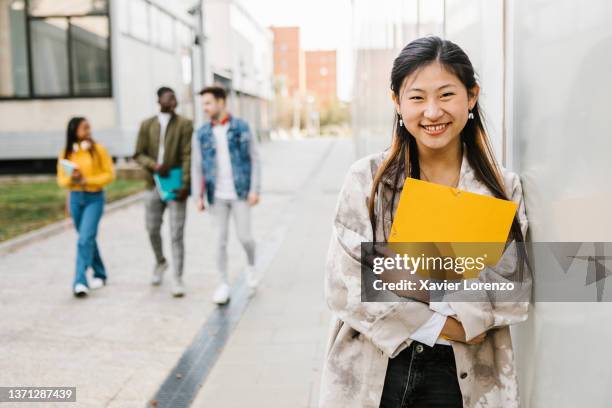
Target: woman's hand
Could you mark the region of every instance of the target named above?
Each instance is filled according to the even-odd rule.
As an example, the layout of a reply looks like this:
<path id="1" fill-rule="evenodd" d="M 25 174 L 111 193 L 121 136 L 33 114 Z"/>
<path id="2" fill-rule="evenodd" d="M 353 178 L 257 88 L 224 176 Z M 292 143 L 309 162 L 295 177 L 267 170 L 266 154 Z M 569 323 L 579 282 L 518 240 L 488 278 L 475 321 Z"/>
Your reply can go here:
<path id="1" fill-rule="evenodd" d="M 72 171 L 71 178 L 71 183 L 77 185 L 84 185 L 85 183 L 85 179 L 82 174 L 80 170 L 76 168 Z"/>
<path id="2" fill-rule="evenodd" d="M 196 202 L 196 206 L 198 210 L 199 211 L 201 212 L 205 210 L 205 206 L 203 197 L 199 197 Z"/>
<path id="3" fill-rule="evenodd" d="M 442 337 L 452 341 L 456 341 L 472 345 L 479 344 L 483 342 L 486 337 L 486 332 L 479 335 L 467 341 L 465 331 L 461 323 L 455 319 L 451 317 L 447 317 L 446 321 L 440 334 Z"/>
<path id="4" fill-rule="evenodd" d="M 247 199 L 248 203 L 250 206 L 254 206 L 258 204 L 259 200 L 259 198 L 258 194 L 251 192 L 250 194 L 249 192 Z"/>
<path id="5" fill-rule="evenodd" d="M 430 295 L 428 290 L 421 288 L 422 276 L 404 269 L 396 269 L 395 266 L 392 268 L 386 268 L 379 276 L 384 283 L 392 283 L 409 282 L 413 285 L 411 289 L 400 289 L 390 290 L 398 296 L 411 299 L 417 301 L 428 304 L 430 301 Z M 373 259 L 375 257 L 393 258 L 398 254 L 384 244 L 379 245 L 373 245 L 373 254 L 366 255 L 365 261 L 368 266 L 372 265 Z"/>

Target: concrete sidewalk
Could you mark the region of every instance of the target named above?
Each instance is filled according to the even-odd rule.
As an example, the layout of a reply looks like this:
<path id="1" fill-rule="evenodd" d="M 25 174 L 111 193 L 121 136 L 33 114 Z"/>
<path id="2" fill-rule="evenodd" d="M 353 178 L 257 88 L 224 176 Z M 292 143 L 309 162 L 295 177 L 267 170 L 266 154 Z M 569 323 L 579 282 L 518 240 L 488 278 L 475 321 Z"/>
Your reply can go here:
<path id="1" fill-rule="evenodd" d="M 52 405 L 74 407 L 142 407 L 149 401 L 215 307 L 210 301 L 217 279 L 214 263 L 214 233 L 210 217 L 196 212 L 190 203 L 186 232 L 186 298 L 171 299 L 169 280 L 160 288 L 150 287 L 149 282 L 153 259 L 144 228 L 144 211 L 140 204 L 107 215 L 102 220 L 99 243 L 109 274 L 109 284 L 86 299 L 73 299 L 70 290 L 74 267 L 76 235 L 72 229 L 4 256 L 1 261 L 0 304 L 3 312 L 0 327 L 0 386 L 76 386 L 78 402 Z M 349 164 L 353 159 L 353 146 L 348 139 L 317 139 L 267 143 L 262 149 L 264 171 L 262 201 L 252 214 L 256 239 L 263 244 L 282 235 L 282 244 L 271 261 L 262 284 L 246 311 L 193 404 L 206 407 L 256 406 L 301 407 L 314 406 L 329 318 L 322 294 L 323 265 L 337 193 Z M 235 279 L 245 265 L 245 257 L 232 230 L 230 242 L 230 278 Z M 165 247 L 169 249 L 167 228 L 164 224 Z M 19 408 L 31 405 L 19 402 Z"/>

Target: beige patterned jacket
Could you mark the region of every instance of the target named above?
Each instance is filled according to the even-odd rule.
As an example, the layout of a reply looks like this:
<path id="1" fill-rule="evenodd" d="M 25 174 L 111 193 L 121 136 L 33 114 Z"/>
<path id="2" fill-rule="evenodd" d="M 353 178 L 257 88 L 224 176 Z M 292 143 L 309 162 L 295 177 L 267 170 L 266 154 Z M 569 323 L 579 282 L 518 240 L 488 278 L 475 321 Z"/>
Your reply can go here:
<path id="1" fill-rule="evenodd" d="M 367 202 L 374 175 L 387 153 L 382 152 L 360 159 L 351 166 L 339 196 L 326 268 L 325 287 L 326 300 L 333 313 L 333 320 L 325 359 L 320 392 L 320 408 L 349 407 L 379 407 L 388 360 L 396 356 L 411 343 L 410 335 L 431 318 L 432 312 L 426 304 L 418 302 L 361 302 L 360 253 L 360 242 L 372 242 L 372 228 L 368 217 Z M 485 341 L 478 345 L 452 342 L 464 407 L 511 408 L 520 406 L 512 344 L 508 325 L 523 322 L 527 317 L 529 302 L 503 303 L 492 304 L 488 301 L 478 302 L 449 302 L 465 329 L 468 340 L 488 330 Z M 519 176 L 502 168 L 507 196 L 519 205 L 519 220 L 524 235 L 527 229 L 527 221 Z M 482 183 L 478 181 L 464 153 L 458 188 L 476 193 L 492 195 Z M 507 249 L 494 272 L 504 276 L 504 267 L 512 273 L 516 264 L 516 248 L 512 246 Z M 380 214 L 382 206 L 390 202 L 392 181 L 382 180 L 386 186 L 383 200 L 378 200 L 376 213 Z M 387 232 L 392 224 L 385 210 L 384 222 L 377 227 L 377 241 L 383 238 L 383 225 Z M 531 278 L 527 278 L 525 284 L 531 289 Z M 404 180 L 400 180 L 396 188 L 401 189 Z"/>

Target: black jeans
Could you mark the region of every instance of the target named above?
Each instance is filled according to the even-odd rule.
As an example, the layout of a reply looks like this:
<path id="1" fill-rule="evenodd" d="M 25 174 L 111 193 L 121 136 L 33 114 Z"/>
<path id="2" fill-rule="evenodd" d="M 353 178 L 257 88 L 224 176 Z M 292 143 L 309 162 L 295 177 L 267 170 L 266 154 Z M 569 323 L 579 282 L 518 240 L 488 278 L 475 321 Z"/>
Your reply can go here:
<path id="1" fill-rule="evenodd" d="M 381 401 L 380 408 L 463 408 L 462 397 L 457 377 L 456 366 L 453 351 L 451 346 L 435 344 L 433 348 L 413 340 L 412 344 L 394 358 L 389 360 Z"/>

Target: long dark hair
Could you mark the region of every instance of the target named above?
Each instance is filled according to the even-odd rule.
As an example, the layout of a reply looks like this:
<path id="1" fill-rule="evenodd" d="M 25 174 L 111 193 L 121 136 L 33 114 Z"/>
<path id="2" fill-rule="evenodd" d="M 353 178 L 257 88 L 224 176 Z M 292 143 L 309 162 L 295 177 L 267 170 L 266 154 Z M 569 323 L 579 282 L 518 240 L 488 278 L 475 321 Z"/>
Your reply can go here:
<path id="1" fill-rule="evenodd" d="M 77 131 L 80 125 L 83 121 L 88 120 L 84 117 L 72 117 L 69 121 L 67 126 L 66 135 L 66 143 L 64 151 L 64 158 L 68 159 L 69 155 L 73 152 L 73 145 L 78 142 Z M 94 140 L 90 139 L 92 147 L 89 151 L 93 159 L 95 149 L 93 148 L 95 144 Z"/>
<path id="2" fill-rule="evenodd" d="M 474 69 L 466 53 L 456 43 L 434 36 L 429 36 L 414 40 L 404 47 L 394 61 L 391 74 L 391 90 L 399 101 L 401 85 L 406 78 L 417 70 L 434 62 L 438 62 L 461 81 L 469 93 L 477 84 Z M 378 189 L 383 179 L 392 180 L 393 188 L 392 196 L 388 210 L 390 214 L 389 218 L 393 220 L 393 208 L 396 196 L 395 185 L 406 177 L 420 179 L 419 155 L 416 140 L 404 126 L 399 125 L 399 115 L 395 116 L 392 144 L 388 156 L 381 165 L 374 178 L 368 205 L 369 216 L 373 231 L 375 242 L 377 221 L 374 208 Z M 461 139 L 467 150 L 467 159 L 475 172 L 476 178 L 484 184 L 496 198 L 508 200 L 503 187 L 504 183 L 484 126 L 478 101 L 472 111 L 474 117 L 468 121 L 461 133 Z M 517 242 L 525 242 L 516 214 L 511 227 L 510 236 Z M 524 255 L 517 247 L 522 271 Z"/>

